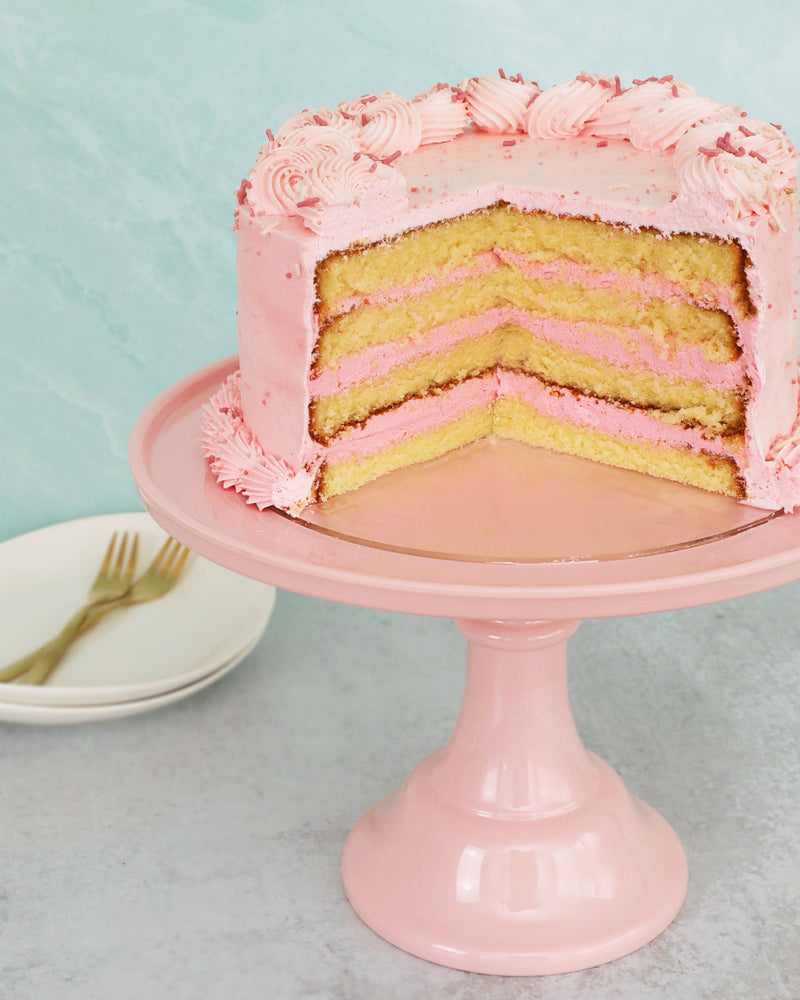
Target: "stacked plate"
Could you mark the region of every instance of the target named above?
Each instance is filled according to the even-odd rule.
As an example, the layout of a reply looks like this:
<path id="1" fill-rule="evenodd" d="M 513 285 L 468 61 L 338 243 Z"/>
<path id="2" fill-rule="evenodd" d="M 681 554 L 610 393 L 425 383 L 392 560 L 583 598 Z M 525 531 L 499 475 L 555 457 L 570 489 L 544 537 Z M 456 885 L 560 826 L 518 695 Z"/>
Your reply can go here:
<path id="1" fill-rule="evenodd" d="M 274 588 L 233 573 L 192 554 L 175 588 L 157 601 L 115 611 L 75 642 L 47 683 L 39 686 L 0 682 L 0 721 L 40 724 L 61 724 L 113 718 L 149 711 L 187 697 L 216 682 L 241 662 L 259 641 L 269 622 L 275 599 Z M 113 532 L 139 532 L 138 570 L 143 571 L 167 536 L 145 513 L 100 516 L 59 524 L 0 543 L 0 668 L 52 638 L 84 601 Z"/>

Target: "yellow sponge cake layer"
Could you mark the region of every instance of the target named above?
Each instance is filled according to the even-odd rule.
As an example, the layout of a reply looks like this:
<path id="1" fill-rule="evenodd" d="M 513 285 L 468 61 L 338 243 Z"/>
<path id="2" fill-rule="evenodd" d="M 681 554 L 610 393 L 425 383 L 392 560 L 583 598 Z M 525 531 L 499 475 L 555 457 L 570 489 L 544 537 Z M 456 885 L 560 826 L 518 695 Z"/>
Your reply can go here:
<path id="1" fill-rule="evenodd" d="M 491 435 L 493 426 L 492 406 L 484 406 L 468 412 L 438 428 L 405 438 L 400 442 L 362 458 L 354 457 L 335 463 L 327 463 L 322 469 L 318 486 L 318 493 L 321 500 L 352 490 L 389 472 L 438 457 L 458 448 Z"/>
<path id="2" fill-rule="evenodd" d="M 744 495 L 736 463 L 731 457 L 641 441 L 634 441 L 555 419 L 537 412 L 520 399 L 506 398 L 497 401 L 493 407 L 480 407 L 434 429 L 404 436 L 401 441 L 367 455 L 326 463 L 321 472 L 318 487 L 319 499 L 323 500 L 355 489 L 389 472 L 435 458 L 492 434 L 586 458 L 605 464 L 640 472 L 736 497 Z"/>
<path id="3" fill-rule="evenodd" d="M 494 413 L 494 433 L 500 436 L 590 459 L 606 464 L 644 473 L 735 497 L 744 496 L 736 461 L 729 457 L 627 439 L 557 420 L 539 413 L 518 399 L 507 398 L 496 401 Z"/>
<path id="4" fill-rule="evenodd" d="M 444 353 L 424 356 L 392 370 L 388 377 L 367 379 L 349 388 L 315 400 L 311 407 L 310 431 L 317 440 L 326 441 L 350 424 L 362 422 L 370 415 L 500 367 L 537 376 L 542 381 L 593 396 L 658 412 L 668 422 L 703 426 L 713 435 L 739 433 L 743 427 L 745 396 L 740 389 L 717 390 L 700 381 L 666 377 L 645 369 L 636 370 L 607 363 L 583 352 L 567 349 L 551 341 L 535 337 L 528 331 L 512 325 L 506 325 L 475 338 L 461 341 Z"/>
<path id="5" fill-rule="evenodd" d="M 477 316 L 503 306 L 524 310 L 532 318 L 551 318 L 572 322 L 598 322 L 627 329 L 635 328 L 652 348 L 663 356 L 672 356 L 683 347 L 697 347 L 709 362 L 726 364 L 741 355 L 736 330 L 730 316 L 722 310 L 638 295 L 631 292 L 605 288 L 587 288 L 574 283 L 526 278 L 517 268 L 504 266 L 500 270 L 468 279 L 455 286 L 447 285 L 402 301 L 383 306 L 363 304 L 321 326 L 316 353 L 316 368 L 336 367 L 348 354 L 381 344 L 418 339 L 429 329 L 468 316 Z"/>
<path id="6" fill-rule="evenodd" d="M 751 311 L 745 274 L 746 254 L 736 242 L 685 233 L 667 235 L 651 229 L 637 229 L 586 218 L 555 216 L 545 212 L 522 212 L 503 202 L 460 217 L 406 233 L 380 244 L 353 247 L 328 257 L 317 265 L 316 279 L 320 318 L 323 322 L 342 311 L 350 299 L 401 285 L 411 284 L 434 270 L 449 270 L 469 262 L 475 256 L 500 247 L 542 262 L 564 259 L 605 272 L 617 272 L 623 275 L 661 275 L 696 298 L 708 293 L 708 285 L 730 288 L 741 314 Z"/>

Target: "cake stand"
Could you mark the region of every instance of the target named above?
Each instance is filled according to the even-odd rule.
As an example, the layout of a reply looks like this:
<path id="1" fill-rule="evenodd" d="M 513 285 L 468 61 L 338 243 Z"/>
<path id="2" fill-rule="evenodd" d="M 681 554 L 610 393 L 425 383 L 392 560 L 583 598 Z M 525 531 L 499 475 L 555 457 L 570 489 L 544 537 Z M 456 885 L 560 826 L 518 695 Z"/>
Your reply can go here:
<path id="1" fill-rule="evenodd" d="M 485 442 L 423 466 L 397 472 L 356 492 L 310 509 L 297 521 L 272 510 L 260 512 L 215 483 L 199 451 L 200 408 L 237 364 L 232 357 L 187 377 L 157 398 L 143 413 L 132 432 L 129 459 L 144 505 L 159 524 L 194 551 L 239 573 L 307 595 L 389 611 L 453 617 L 468 641 L 467 675 L 461 713 L 448 745 L 422 762 L 402 787 L 376 804 L 354 827 L 344 846 L 342 879 L 355 912 L 380 936 L 413 954 L 453 968 L 494 974 L 529 975 L 580 970 L 625 955 L 657 936 L 677 914 L 687 890 L 687 862 L 676 833 L 654 809 L 630 794 L 614 770 L 583 747 L 571 716 L 566 684 L 566 643 L 581 618 L 626 615 L 677 609 L 748 594 L 800 578 L 800 517 L 764 512 L 696 490 L 506 442 Z"/>

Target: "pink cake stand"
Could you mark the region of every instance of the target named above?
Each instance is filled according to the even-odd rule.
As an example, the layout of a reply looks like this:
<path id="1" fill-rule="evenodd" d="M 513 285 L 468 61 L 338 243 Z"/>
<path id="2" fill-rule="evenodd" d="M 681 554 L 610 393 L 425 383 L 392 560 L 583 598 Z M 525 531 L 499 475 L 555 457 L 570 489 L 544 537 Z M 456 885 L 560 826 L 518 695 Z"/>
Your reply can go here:
<path id="1" fill-rule="evenodd" d="M 241 574 L 312 596 L 392 611 L 453 617 L 468 640 L 467 677 L 461 713 L 448 745 L 422 762 L 403 786 L 370 809 L 348 837 L 343 854 L 344 889 L 357 913 L 377 934 L 415 955 L 457 969 L 497 974 L 528 975 L 574 971 L 612 960 L 644 945 L 664 929 L 681 908 L 687 885 L 687 861 L 675 832 L 655 810 L 629 793 L 614 770 L 583 747 L 572 719 L 566 685 L 566 642 L 582 617 L 605 617 L 677 609 L 752 593 L 800 578 L 800 517 L 771 514 L 695 490 L 505 442 L 488 442 L 384 479 L 291 519 L 272 510 L 260 512 L 215 484 L 197 446 L 201 407 L 236 364 L 233 357 L 188 377 L 157 398 L 137 421 L 130 442 L 130 463 L 145 507 L 164 528 L 195 551 Z"/>

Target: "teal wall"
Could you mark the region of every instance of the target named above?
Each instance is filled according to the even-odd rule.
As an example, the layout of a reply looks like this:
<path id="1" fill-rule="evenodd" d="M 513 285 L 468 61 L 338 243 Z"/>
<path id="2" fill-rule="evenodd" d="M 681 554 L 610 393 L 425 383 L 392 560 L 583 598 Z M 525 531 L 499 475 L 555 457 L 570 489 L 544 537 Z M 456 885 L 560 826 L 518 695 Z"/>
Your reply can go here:
<path id="1" fill-rule="evenodd" d="M 412 0 L 401 3 L 173 0 L 129 2 L 74 0 L 5 0 L 0 15 L 1 204 L 2 287 L 0 539 L 56 521 L 107 511 L 139 508 L 125 458 L 130 425 L 151 398 L 180 377 L 235 350 L 233 192 L 247 172 L 265 132 L 305 106 L 332 105 L 365 92 L 388 89 L 410 96 L 442 78 L 451 82 L 504 67 L 550 86 L 584 69 L 629 77 L 673 73 L 709 96 L 740 104 L 755 116 L 779 122 L 800 141 L 800 2 L 682 1 L 654 4 L 624 0 L 525 3 L 520 0 L 458 3 Z"/>

